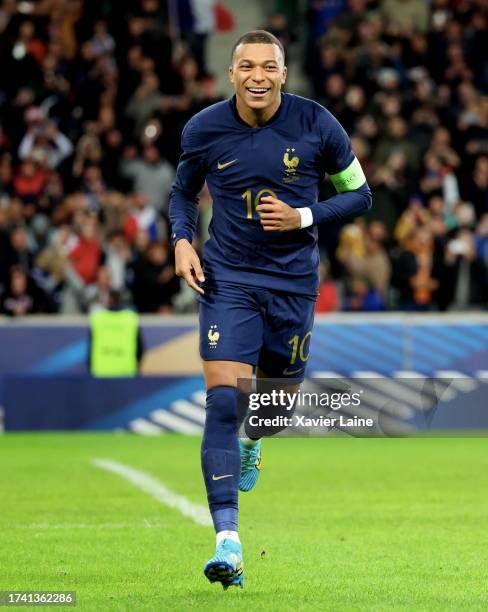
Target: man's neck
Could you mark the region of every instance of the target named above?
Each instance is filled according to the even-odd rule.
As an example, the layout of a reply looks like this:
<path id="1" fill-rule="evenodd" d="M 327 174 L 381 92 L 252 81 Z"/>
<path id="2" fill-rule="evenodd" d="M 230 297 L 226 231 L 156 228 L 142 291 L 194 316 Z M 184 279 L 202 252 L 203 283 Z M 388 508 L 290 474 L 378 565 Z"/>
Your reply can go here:
<path id="1" fill-rule="evenodd" d="M 260 127 L 267 123 L 275 114 L 279 109 L 281 102 L 281 93 L 274 104 L 268 107 L 261 109 L 253 109 L 247 106 L 241 101 L 239 97 L 236 98 L 236 108 L 240 118 L 251 127 L 255 128 Z"/>

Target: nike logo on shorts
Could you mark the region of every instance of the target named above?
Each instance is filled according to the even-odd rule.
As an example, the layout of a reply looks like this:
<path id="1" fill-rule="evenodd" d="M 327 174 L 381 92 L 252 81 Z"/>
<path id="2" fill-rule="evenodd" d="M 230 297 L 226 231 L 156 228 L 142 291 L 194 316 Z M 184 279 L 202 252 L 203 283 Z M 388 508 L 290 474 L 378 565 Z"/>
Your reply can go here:
<path id="1" fill-rule="evenodd" d="M 283 370 L 283 374 L 286 375 L 291 375 L 296 374 L 302 371 L 303 371 L 304 368 L 302 367 L 295 370 L 289 371 L 287 367 Z"/>

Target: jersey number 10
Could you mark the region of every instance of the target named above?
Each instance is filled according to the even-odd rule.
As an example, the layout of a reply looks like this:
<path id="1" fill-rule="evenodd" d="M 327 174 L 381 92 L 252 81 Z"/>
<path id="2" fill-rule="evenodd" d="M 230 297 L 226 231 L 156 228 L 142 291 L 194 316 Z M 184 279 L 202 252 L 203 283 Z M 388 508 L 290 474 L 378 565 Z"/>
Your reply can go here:
<path id="1" fill-rule="evenodd" d="M 253 217 L 253 205 L 252 190 L 248 189 L 242 194 L 242 198 L 245 200 L 247 213 L 246 218 L 251 220 Z M 268 188 L 264 188 L 259 191 L 256 195 L 254 199 L 254 208 L 260 204 L 260 198 L 264 196 L 268 195 L 272 197 L 277 198 L 277 194 Z"/>

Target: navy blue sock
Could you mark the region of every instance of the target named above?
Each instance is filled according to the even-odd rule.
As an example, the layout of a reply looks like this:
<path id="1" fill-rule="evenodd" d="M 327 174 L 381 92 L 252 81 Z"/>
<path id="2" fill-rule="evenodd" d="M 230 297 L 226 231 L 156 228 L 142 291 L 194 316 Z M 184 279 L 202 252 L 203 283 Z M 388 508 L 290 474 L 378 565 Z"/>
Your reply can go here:
<path id="1" fill-rule="evenodd" d="M 227 530 L 237 531 L 238 523 L 238 486 L 240 475 L 240 454 L 237 433 L 238 428 L 237 407 L 237 397 L 238 391 L 235 387 L 219 386 L 207 390 L 206 409 L 206 418 L 201 450 L 201 462 L 207 493 L 209 507 L 216 532 Z"/>

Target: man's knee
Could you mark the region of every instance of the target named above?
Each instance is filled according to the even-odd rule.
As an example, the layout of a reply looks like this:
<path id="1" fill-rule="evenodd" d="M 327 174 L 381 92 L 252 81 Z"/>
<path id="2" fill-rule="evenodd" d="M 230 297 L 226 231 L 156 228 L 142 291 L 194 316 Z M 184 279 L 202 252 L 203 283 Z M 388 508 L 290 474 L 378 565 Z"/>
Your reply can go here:
<path id="1" fill-rule="evenodd" d="M 243 388 L 240 381 L 251 380 L 252 376 L 253 366 L 245 363 L 228 361 L 204 361 L 204 374 L 207 390 L 217 387 L 222 386 Z"/>
<path id="2" fill-rule="evenodd" d="M 237 430 L 237 389 L 232 386 L 217 386 L 207 390 L 206 411 L 206 430 L 212 425 L 217 425 L 226 429 L 233 429 Z"/>

